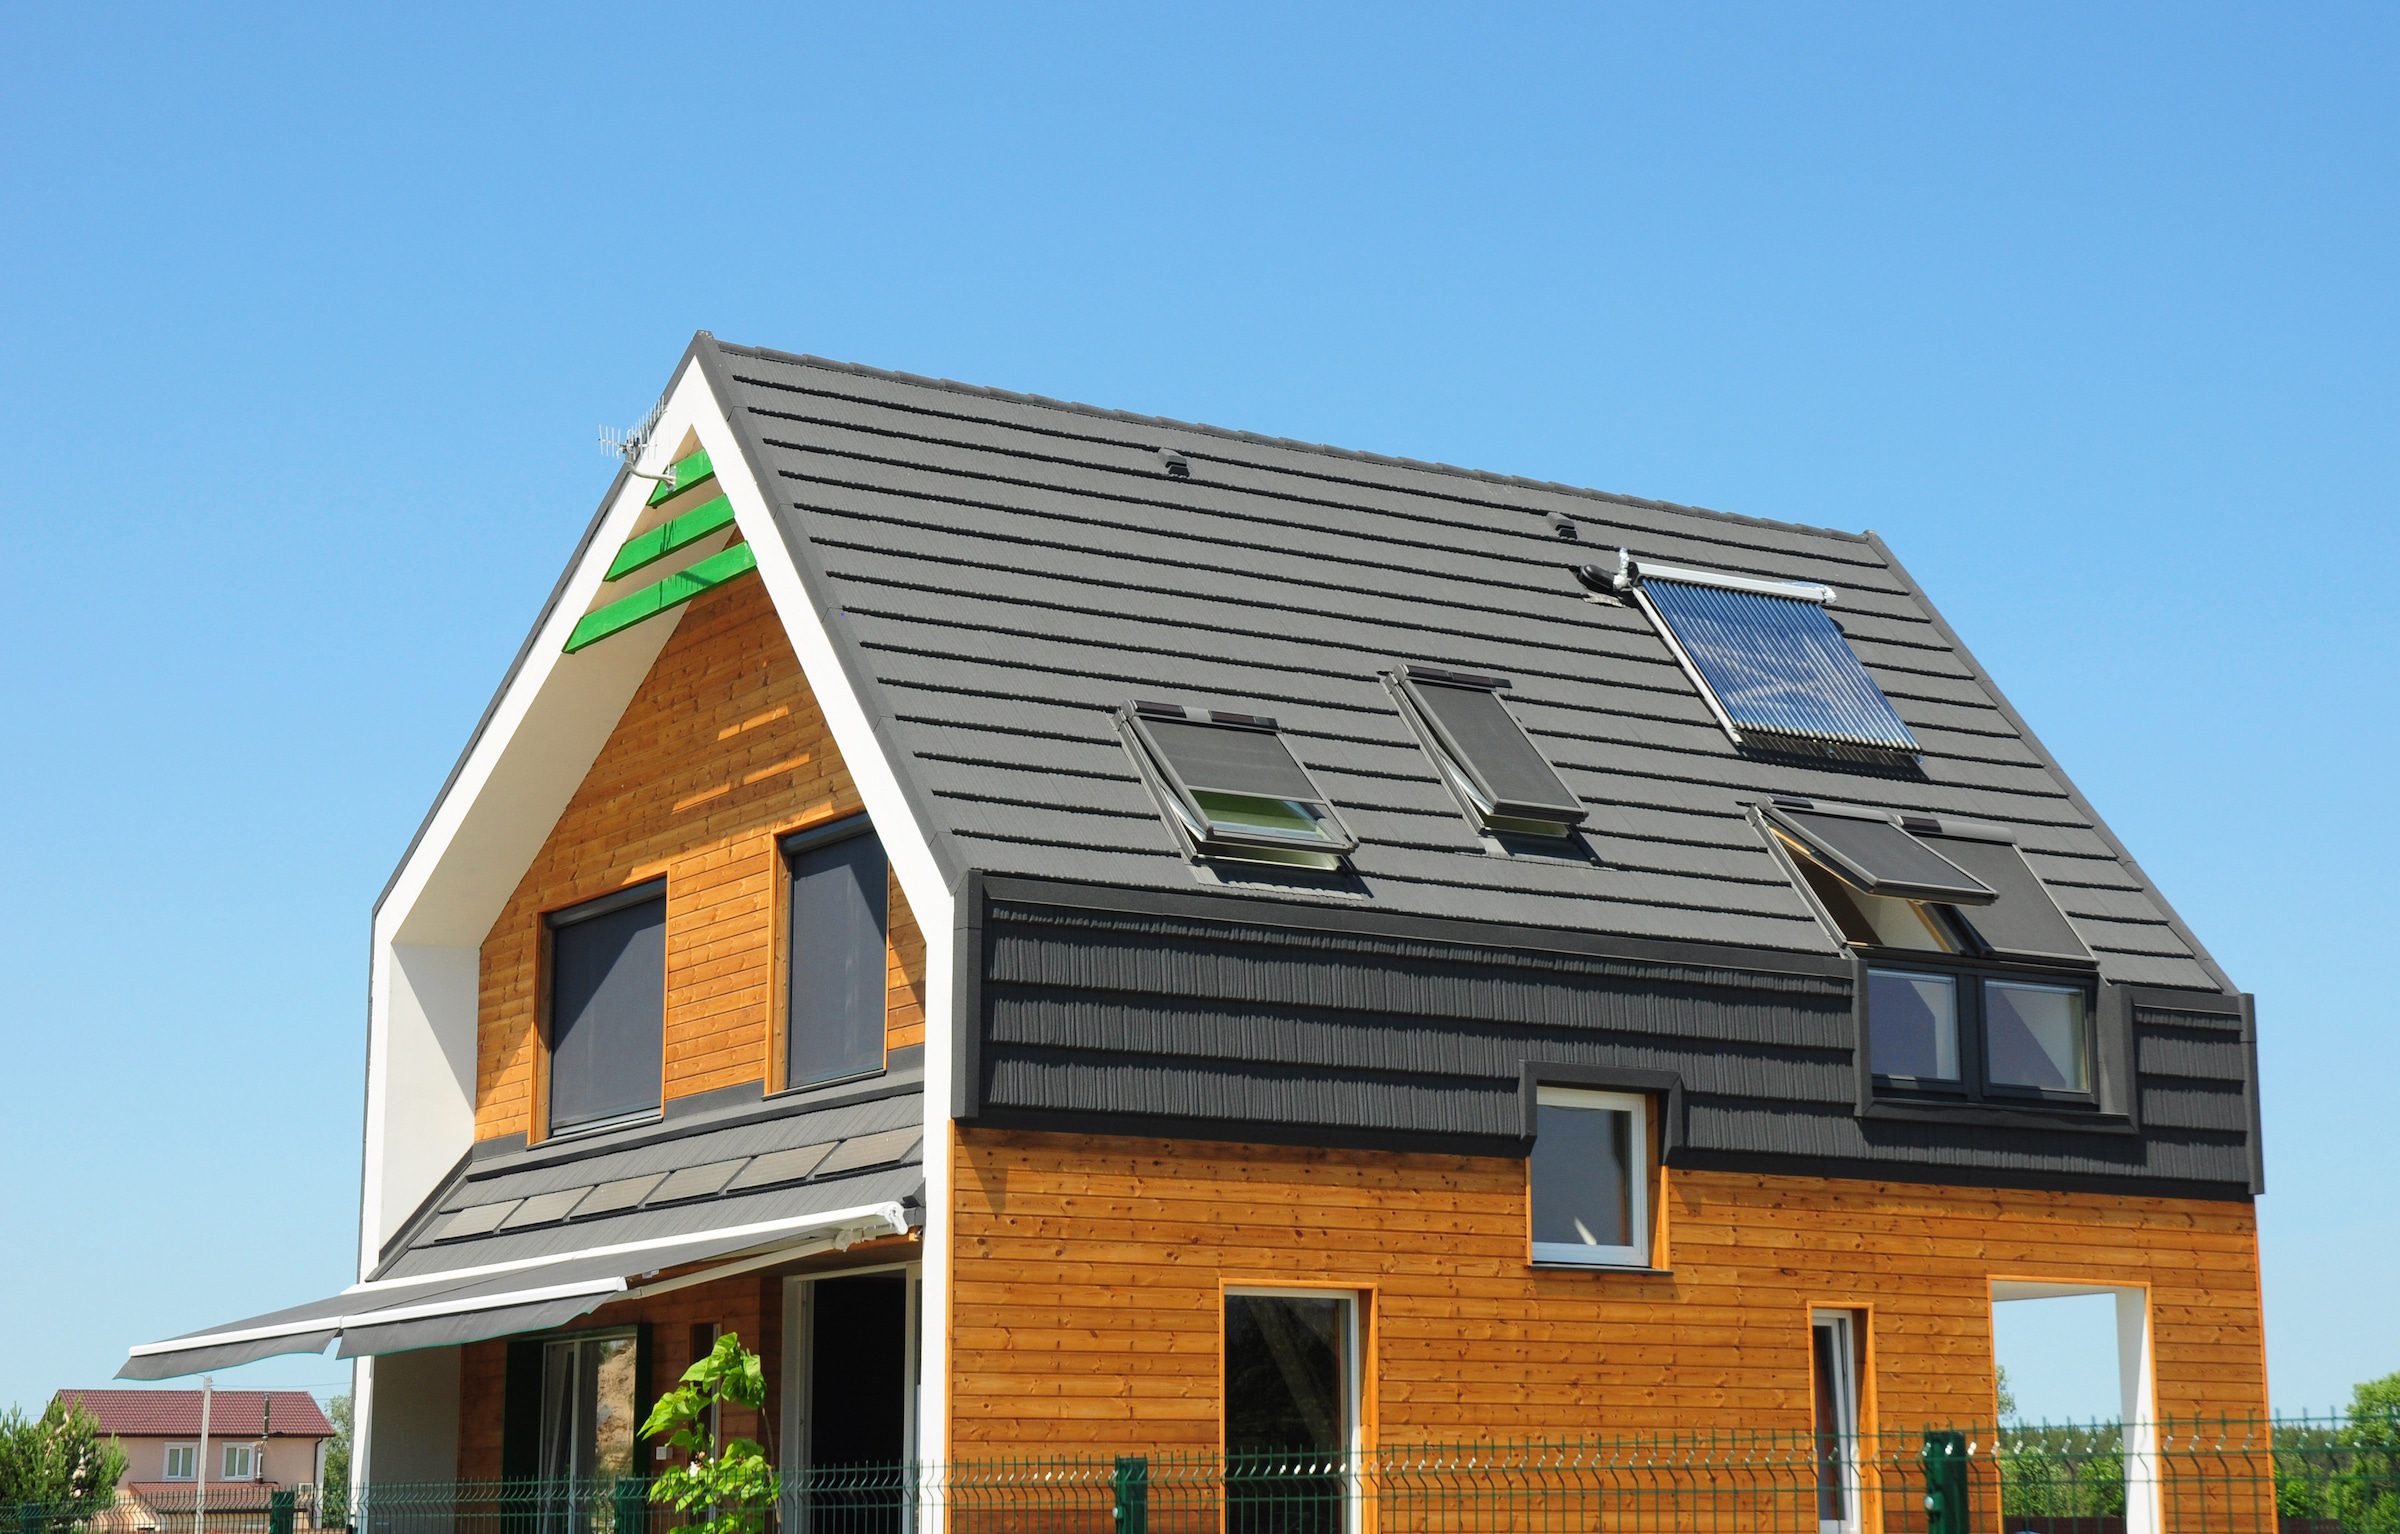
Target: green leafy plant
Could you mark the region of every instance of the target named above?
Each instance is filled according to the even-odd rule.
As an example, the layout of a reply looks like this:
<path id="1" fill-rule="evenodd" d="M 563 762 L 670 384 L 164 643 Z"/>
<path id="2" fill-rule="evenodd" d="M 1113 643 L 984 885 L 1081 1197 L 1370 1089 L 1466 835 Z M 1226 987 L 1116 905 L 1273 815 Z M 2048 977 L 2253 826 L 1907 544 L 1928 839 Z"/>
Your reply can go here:
<path id="1" fill-rule="evenodd" d="M 38 1504 L 64 1521 L 80 1521 L 109 1506 L 127 1461 L 115 1438 L 103 1439 L 91 1413 L 55 1397 L 38 1417 L 29 1418 L 13 1408 L 0 1414 L 0 1504 Z"/>
<path id="2" fill-rule="evenodd" d="M 642 1427 L 643 1437 L 663 1442 L 686 1457 L 684 1462 L 662 1473 L 650 1487 L 650 1499 L 697 1517 L 686 1526 L 690 1534 L 760 1534 L 781 1494 L 781 1480 L 758 1441 L 738 1436 L 720 1443 L 712 1423 L 725 1405 L 757 1412 L 764 1409 L 766 1386 L 761 1357 L 742 1346 L 736 1333 L 720 1335 L 712 1351 L 685 1371 L 678 1385 L 659 1399 Z"/>

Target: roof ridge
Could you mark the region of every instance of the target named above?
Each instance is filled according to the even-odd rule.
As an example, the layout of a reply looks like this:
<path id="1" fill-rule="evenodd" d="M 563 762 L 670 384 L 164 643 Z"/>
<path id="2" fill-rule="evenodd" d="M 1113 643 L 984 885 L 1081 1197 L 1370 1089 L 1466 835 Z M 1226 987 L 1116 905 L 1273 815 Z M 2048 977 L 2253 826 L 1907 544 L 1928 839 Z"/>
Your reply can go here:
<path id="1" fill-rule="evenodd" d="M 1570 496 L 1698 518 L 1865 543 L 1870 533 L 1768 518 L 1524 476 L 1350 448 L 1143 413 L 777 349 L 727 342 L 704 330 L 698 334 L 724 352 L 778 362 L 1139 425 L 1198 433 L 1265 447 Z"/>

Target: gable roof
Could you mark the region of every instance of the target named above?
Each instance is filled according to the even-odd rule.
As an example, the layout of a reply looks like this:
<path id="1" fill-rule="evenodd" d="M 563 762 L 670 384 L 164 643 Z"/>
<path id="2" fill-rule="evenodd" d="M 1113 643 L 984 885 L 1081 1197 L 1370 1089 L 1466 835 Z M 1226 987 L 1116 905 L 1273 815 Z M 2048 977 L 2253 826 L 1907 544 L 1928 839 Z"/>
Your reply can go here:
<path id="1" fill-rule="evenodd" d="M 1835 947 L 1746 816 L 1751 803 L 1791 795 L 1991 822 L 2011 829 L 2112 980 L 2219 991 L 2233 987 L 1878 538 L 1322 447 L 716 342 L 703 333 L 693 346 L 933 845 L 950 870 L 1167 891 L 1197 884 L 1112 727 L 1111 710 L 1138 698 L 1271 715 L 1360 840 L 1349 897 L 1256 889 L 1253 899 L 1346 899 L 1397 914 L 1823 955 Z M 1733 746 L 1649 622 L 1632 607 L 1592 599 L 1572 567 L 1613 563 L 1619 546 L 1662 561 L 1835 587 L 1834 620 L 1924 749 L 1918 774 L 1761 758 Z M 1587 806 L 1595 864 L 1492 855 L 1468 826 L 1381 685 L 1378 674 L 1408 662 L 1509 677 L 1514 713 Z M 1189 477 L 1165 472 L 1164 451 L 1182 454 Z"/>
<path id="2" fill-rule="evenodd" d="M 123 1437 L 156 1436 L 197 1436 L 200 1429 L 202 1391 L 195 1389 L 69 1389 L 57 1391 L 57 1399 L 90 1412 L 104 1434 Z M 335 1430 L 314 1398 L 304 1391 L 284 1390 L 264 1391 L 216 1390 L 209 1403 L 209 1428 L 212 1438 L 256 1438 L 269 1426 L 274 1437 L 331 1437 Z"/>

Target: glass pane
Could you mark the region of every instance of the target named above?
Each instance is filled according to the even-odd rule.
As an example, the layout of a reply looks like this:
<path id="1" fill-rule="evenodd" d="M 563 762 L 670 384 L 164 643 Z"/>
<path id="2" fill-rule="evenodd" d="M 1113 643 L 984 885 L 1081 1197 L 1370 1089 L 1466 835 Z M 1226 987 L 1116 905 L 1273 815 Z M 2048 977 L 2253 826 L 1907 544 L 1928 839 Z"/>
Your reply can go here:
<path id="1" fill-rule="evenodd" d="M 556 927 L 552 933 L 549 990 L 551 1128 L 561 1131 L 659 1107 L 661 1095 L 666 905 L 663 898 Z"/>
<path id="2" fill-rule="evenodd" d="M 634 1473 L 634 1434 L 639 1421 L 636 1399 L 636 1343 L 630 1336 L 597 1339 L 584 1345 L 589 1368 L 592 1434 L 591 1477 L 604 1482 Z"/>
<path id="3" fill-rule="evenodd" d="M 1792 849 L 1794 864 L 1848 941 L 1859 945 L 1942 952 L 1956 951 L 1956 944 L 1920 903 L 1861 892 L 1816 862 L 1811 856 L 1787 839 L 1785 845 Z"/>
<path id="4" fill-rule="evenodd" d="M 1817 1504 L 1820 1524 L 1846 1520 L 1847 1444 L 1850 1428 L 1843 1405 L 1843 1364 L 1838 1352 L 1839 1332 L 1831 1325 L 1811 1326 L 1815 1424 L 1817 1439 Z"/>
<path id="5" fill-rule="evenodd" d="M 1287 800 L 1262 798 L 1198 790 L 1193 797 L 1213 827 L 1266 833 L 1305 841 L 1320 842 L 1330 841 L 1321 818 L 1302 804 Z"/>
<path id="6" fill-rule="evenodd" d="M 2085 993 L 2081 989 L 1992 980 L 1984 983 L 1988 1071 L 1993 1084 L 2078 1092 L 2091 1090 Z"/>
<path id="7" fill-rule="evenodd" d="M 878 839 L 870 832 L 804 848 L 792 854 L 788 944 L 789 962 L 787 1084 L 798 1085 L 867 1074 L 884 1068 L 888 978 L 887 933 L 889 884 L 887 859 Z"/>
<path id="8" fill-rule="evenodd" d="M 575 1421 L 574 1361 L 578 1347 L 571 1341 L 550 1343 L 544 1348 L 538 1469 L 541 1480 L 553 1482 L 570 1480 L 578 1473 L 574 1455 Z"/>
<path id="9" fill-rule="evenodd" d="M 1949 977 L 1877 970 L 1870 971 L 1868 1006 L 1871 1070 L 1878 1076 L 1954 1082 L 1960 1078 L 1955 981 Z"/>
<path id="10" fill-rule="evenodd" d="M 1226 1303 L 1226 1447 L 1234 1453 L 1291 1452 L 1334 1454 L 1348 1448 L 1350 1411 L 1347 1396 L 1347 1299 L 1233 1294 Z"/>
<path id="11" fill-rule="evenodd" d="M 1633 1246 L 1632 1193 L 1636 1165 L 1632 1134 L 1632 1113 L 1543 1102 L 1537 1108 L 1537 1131 L 1531 1158 L 1532 1240 L 1540 1244 L 1617 1248 Z"/>

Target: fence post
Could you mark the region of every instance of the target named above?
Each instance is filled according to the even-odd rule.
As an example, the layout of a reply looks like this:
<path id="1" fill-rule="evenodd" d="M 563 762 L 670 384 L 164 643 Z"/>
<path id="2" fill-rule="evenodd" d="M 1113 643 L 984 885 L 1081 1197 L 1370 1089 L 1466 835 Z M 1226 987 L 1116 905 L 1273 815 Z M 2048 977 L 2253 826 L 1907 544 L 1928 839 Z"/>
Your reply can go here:
<path id="1" fill-rule="evenodd" d="M 297 1493 L 295 1488 L 283 1487 L 270 1490 L 268 1514 L 269 1534 L 294 1534 Z"/>
<path id="2" fill-rule="evenodd" d="M 45 1524 L 45 1508 L 37 1504 L 25 1503 L 19 1505 L 19 1534 L 42 1534 Z"/>
<path id="3" fill-rule="evenodd" d="M 1926 1534 L 1971 1534 L 1965 1437 L 1962 1433 L 1929 1431 L 1924 1434 L 1921 1457 L 1925 1481 Z"/>
<path id="4" fill-rule="evenodd" d="M 1114 1534 L 1147 1534 L 1149 1468 L 1146 1458 L 1141 1456 L 1119 1456 L 1115 1459 L 1112 1481 Z"/>

